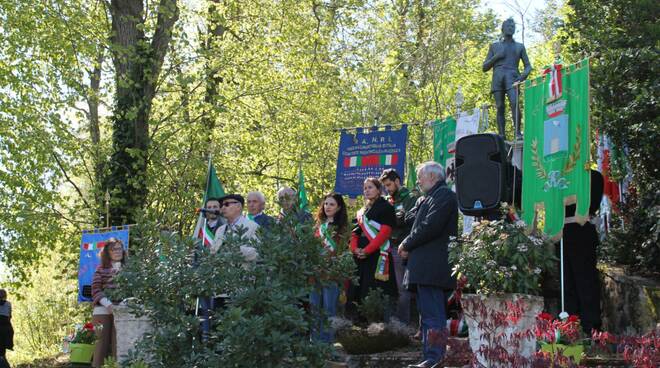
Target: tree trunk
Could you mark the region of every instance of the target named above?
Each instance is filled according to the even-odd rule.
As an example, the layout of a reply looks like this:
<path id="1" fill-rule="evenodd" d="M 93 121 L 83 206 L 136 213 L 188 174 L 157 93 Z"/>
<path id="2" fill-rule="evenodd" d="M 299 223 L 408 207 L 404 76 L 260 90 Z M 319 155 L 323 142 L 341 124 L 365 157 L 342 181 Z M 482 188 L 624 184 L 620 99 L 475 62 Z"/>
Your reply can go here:
<path id="1" fill-rule="evenodd" d="M 217 44 L 223 37 L 225 30 L 224 24 L 221 23 L 217 14 L 220 0 L 210 0 L 208 8 L 208 17 L 207 21 L 208 33 L 205 47 L 207 61 L 205 66 L 206 72 L 206 84 L 204 100 L 207 108 L 203 118 L 203 123 L 208 132 L 206 143 L 206 154 L 208 159 L 211 148 L 211 133 L 215 127 L 219 101 L 218 86 L 223 80 L 219 73 L 218 67 L 213 66 L 212 60 Z"/>
<path id="2" fill-rule="evenodd" d="M 131 223 L 135 221 L 146 200 L 147 192 L 147 162 L 149 143 L 149 117 L 158 78 L 171 37 L 174 24 L 178 18 L 178 9 L 176 0 L 160 0 L 156 28 L 150 44 L 144 34 L 145 23 L 143 0 L 111 0 L 112 33 L 111 39 L 116 88 L 113 118 L 113 151 L 110 161 L 110 175 L 107 179 L 106 186 L 111 194 L 111 224 Z"/>

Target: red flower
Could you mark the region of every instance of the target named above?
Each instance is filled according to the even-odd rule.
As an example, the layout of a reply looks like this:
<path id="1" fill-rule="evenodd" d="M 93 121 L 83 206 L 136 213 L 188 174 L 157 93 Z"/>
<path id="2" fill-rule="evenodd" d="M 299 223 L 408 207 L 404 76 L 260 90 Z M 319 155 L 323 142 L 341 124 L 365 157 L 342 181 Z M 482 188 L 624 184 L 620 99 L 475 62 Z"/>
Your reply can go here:
<path id="1" fill-rule="evenodd" d="M 94 330 L 94 324 L 90 322 L 86 323 L 83 327 L 83 330 L 87 330 L 92 331 Z"/>
<path id="2" fill-rule="evenodd" d="M 543 320 L 551 321 L 553 320 L 553 316 L 551 314 L 544 312 L 538 314 L 537 318 Z"/>
<path id="3" fill-rule="evenodd" d="M 568 318 L 568 322 L 578 322 L 579 324 L 579 320 L 580 321 L 578 316 L 574 315 L 570 315 Z"/>

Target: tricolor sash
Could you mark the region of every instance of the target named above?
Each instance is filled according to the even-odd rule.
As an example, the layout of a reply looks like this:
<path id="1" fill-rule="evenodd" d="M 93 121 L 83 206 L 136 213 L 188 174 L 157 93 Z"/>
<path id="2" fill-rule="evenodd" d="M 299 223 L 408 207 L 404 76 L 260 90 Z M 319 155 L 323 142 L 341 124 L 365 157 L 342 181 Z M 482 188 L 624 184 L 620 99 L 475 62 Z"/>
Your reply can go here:
<path id="1" fill-rule="evenodd" d="M 204 219 L 204 223 L 203 227 L 199 230 L 198 238 L 202 239 L 202 242 L 204 246 L 208 248 L 209 246 L 210 248 L 213 243 L 215 238 L 215 234 L 213 232 L 209 227 L 207 224 L 207 219 Z"/>
<path id="2" fill-rule="evenodd" d="M 328 222 L 324 222 L 324 223 L 320 225 L 319 230 L 320 235 L 322 239 L 324 247 L 328 250 L 334 253 L 336 252 L 337 248 L 337 244 L 333 238 L 331 233 L 329 230 Z"/>
<path id="3" fill-rule="evenodd" d="M 382 281 L 389 281 L 389 254 L 390 242 L 388 238 L 380 247 L 380 253 L 377 264 L 375 274 L 375 279 Z M 381 228 L 381 224 L 373 220 L 369 220 L 365 214 L 360 215 L 362 216 L 358 216 L 358 223 L 364 234 L 370 242 L 376 237 Z"/>

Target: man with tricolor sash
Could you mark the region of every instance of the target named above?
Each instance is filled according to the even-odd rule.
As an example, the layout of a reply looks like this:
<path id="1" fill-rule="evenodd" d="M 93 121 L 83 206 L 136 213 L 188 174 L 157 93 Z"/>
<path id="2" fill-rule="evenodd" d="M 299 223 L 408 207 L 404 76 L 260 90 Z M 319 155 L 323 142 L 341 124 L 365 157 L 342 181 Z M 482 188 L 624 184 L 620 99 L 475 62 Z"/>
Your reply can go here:
<path id="1" fill-rule="evenodd" d="M 446 345 L 446 309 L 445 290 L 455 289 L 455 282 L 452 277 L 448 261 L 448 245 L 450 236 L 457 236 L 458 212 L 456 194 L 446 185 L 444 168 L 436 162 L 430 161 L 417 166 L 417 174 L 419 187 L 424 194 L 424 198 L 416 209 L 416 216 L 409 235 L 399 244 L 398 251 L 401 256 L 408 259 L 408 285 L 416 288 L 418 309 L 421 319 L 423 350 L 423 362 L 408 366 L 414 368 L 436 368 L 443 367 Z"/>

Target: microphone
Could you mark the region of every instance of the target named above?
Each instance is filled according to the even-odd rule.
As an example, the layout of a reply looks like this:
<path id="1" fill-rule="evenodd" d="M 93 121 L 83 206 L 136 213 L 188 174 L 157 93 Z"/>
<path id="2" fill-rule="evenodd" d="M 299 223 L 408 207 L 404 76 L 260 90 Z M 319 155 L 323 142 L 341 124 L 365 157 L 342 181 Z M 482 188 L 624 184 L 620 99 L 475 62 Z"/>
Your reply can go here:
<path id="1" fill-rule="evenodd" d="M 209 213 L 217 215 L 221 215 L 221 214 L 220 210 L 207 209 L 203 208 L 196 208 L 196 213 Z"/>

